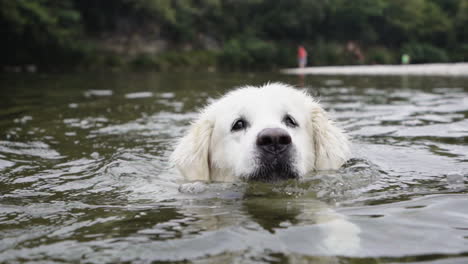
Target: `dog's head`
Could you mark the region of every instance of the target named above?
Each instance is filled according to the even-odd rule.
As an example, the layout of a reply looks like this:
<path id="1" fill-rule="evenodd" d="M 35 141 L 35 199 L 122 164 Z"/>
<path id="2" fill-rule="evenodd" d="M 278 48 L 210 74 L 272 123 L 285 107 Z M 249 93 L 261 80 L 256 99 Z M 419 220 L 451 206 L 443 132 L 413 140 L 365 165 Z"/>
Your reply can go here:
<path id="1" fill-rule="evenodd" d="M 223 181 L 231 181 L 241 178 L 252 180 L 272 180 L 298 178 L 313 170 L 328 170 L 337 169 L 347 160 L 349 152 L 349 144 L 345 135 L 328 118 L 326 113 L 314 99 L 306 93 L 280 83 L 276 83 L 258 87 L 245 87 L 232 91 L 205 108 L 200 114 L 199 118 L 192 124 L 187 135 L 181 139 L 171 157 L 172 161 L 188 180 Z"/>

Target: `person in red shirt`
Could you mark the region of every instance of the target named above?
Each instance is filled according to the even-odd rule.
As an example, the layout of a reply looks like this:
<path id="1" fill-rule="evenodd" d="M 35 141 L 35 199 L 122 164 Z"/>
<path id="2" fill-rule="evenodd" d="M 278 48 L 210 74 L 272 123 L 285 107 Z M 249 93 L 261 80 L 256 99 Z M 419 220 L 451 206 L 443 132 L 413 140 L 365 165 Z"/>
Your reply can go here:
<path id="1" fill-rule="evenodd" d="M 303 46 L 301 44 L 298 48 L 298 62 L 299 68 L 304 68 L 306 66 L 307 62 L 307 52 Z"/>

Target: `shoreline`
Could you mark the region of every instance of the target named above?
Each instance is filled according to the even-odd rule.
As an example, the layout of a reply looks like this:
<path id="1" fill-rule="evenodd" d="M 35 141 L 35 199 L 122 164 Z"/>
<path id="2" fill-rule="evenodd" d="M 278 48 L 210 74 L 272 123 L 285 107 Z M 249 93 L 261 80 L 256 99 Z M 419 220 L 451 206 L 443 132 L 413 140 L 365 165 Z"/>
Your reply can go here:
<path id="1" fill-rule="evenodd" d="M 420 64 L 398 65 L 361 65 L 339 66 L 325 66 L 317 67 L 295 68 L 289 68 L 280 70 L 280 73 L 296 75 L 418 75 L 423 76 L 427 75 L 438 76 L 468 76 L 468 63 L 435 63 L 431 64 Z"/>

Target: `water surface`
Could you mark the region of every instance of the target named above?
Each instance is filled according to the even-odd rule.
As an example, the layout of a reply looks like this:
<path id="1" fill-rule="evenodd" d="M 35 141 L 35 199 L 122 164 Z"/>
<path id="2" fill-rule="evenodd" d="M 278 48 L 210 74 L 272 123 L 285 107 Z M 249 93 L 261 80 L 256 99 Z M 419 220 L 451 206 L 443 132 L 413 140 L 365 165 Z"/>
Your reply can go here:
<path id="1" fill-rule="evenodd" d="M 468 78 L 417 77 L 359 77 L 327 76 L 301 77 L 270 74 L 209 74 L 109 73 L 102 74 L 48 75 L 1 75 L 0 118 L 0 263 L 57 263 L 68 262 L 101 263 L 129 262 L 138 263 L 166 262 L 254 263 L 468 263 L 468 90 Z M 247 84 L 259 85 L 269 81 L 280 81 L 299 86 L 304 84 L 353 138 L 353 159 L 339 171 L 315 173 L 302 180 L 274 184 L 258 183 L 224 183 L 187 185 L 169 166 L 168 159 L 177 138 L 183 134 L 199 108 L 234 87 Z"/>

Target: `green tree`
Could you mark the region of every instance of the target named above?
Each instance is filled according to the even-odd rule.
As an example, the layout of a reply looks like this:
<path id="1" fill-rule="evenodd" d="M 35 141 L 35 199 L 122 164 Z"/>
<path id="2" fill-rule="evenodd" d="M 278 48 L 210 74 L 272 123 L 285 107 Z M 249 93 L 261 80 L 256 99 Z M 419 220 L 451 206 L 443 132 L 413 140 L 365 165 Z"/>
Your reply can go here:
<path id="1" fill-rule="evenodd" d="M 37 0 L 20 0 L 16 1 L 0 1 L 0 26 L 5 29 L 4 34 L 4 48 L 1 55 L 5 64 L 37 63 L 42 64 L 59 57 L 68 49 L 75 44 L 75 39 L 80 31 L 80 14 L 73 7 L 73 3 L 69 1 Z"/>
<path id="2" fill-rule="evenodd" d="M 468 40 L 468 0 L 460 0 L 459 4 L 458 11 L 455 18 L 455 25 L 457 37 L 459 42 L 462 43 L 467 44 Z"/>
<path id="3" fill-rule="evenodd" d="M 413 42 L 417 41 L 422 42 L 435 42 L 435 44 L 443 44 L 444 41 L 448 39 L 448 35 L 452 29 L 452 25 L 447 15 L 435 4 L 427 0 L 414 0 L 410 1 L 402 0 L 395 0 L 391 1 L 388 1 L 388 6 L 384 13 L 384 17 L 388 26 L 388 36 L 384 39 L 386 42 L 399 44 L 407 42 Z"/>

